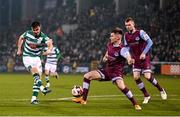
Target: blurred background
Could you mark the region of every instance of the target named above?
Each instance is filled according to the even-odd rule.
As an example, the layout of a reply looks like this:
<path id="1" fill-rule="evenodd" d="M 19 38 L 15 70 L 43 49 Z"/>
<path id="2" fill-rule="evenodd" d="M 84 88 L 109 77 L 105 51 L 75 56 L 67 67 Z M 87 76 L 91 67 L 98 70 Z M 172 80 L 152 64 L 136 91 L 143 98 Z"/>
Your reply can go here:
<path id="1" fill-rule="evenodd" d="M 130 16 L 134 18 L 137 26 L 140 28 L 145 30 L 150 36 L 154 43 L 151 50 L 152 56 L 152 68 L 155 73 L 158 73 L 174 75 L 180 75 L 180 0 L 0 0 L 0 72 L 26 72 L 25 68 L 22 62 L 22 57 L 16 56 L 17 48 L 17 40 L 22 33 L 30 29 L 31 22 L 35 20 L 40 21 L 42 25 L 42 32 L 43 32 L 53 39 L 54 43 L 60 50 L 63 58 L 59 61 L 58 68 L 58 72 L 71 73 L 83 73 L 98 67 L 102 67 L 101 60 L 104 55 L 107 43 L 109 39 L 109 34 L 111 29 L 118 26 L 125 30 L 124 25 L 124 21 L 126 17 Z M 131 72 L 130 68 L 125 66 L 126 72 Z"/>

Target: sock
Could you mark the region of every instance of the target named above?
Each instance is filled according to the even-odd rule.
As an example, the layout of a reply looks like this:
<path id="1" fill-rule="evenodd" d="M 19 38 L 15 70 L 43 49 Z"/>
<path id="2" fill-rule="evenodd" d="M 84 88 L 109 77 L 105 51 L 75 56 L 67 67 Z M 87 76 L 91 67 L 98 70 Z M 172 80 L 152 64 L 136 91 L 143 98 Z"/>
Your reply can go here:
<path id="1" fill-rule="evenodd" d="M 41 82 L 40 75 L 38 73 L 34 73 L 36 74 L 33 74 L 33 76 L 35 83 L 39 86 L 43 85 L 42 84 L 42 80 Z"/>
<path id="2" fill-rule="evenodd" d="M 127 97 L 132 103 L 133 105 L 137 105 L 137 103 L 133 96 L 132 92 L 126 87 L 122 90 L 121 90 Z"/>
<path id="3" fill-rule="evenodd" d="M 157 86 L 157 88 L 159 91 L 163 91 L 162 87 L 158 84 L 157 80 L 151 75 L 150 79 L 147 80 L 154 85 L 156 88 Z"/>
<path id="4" fill-rule="evenodd" d="M 83 100 L 87 101 L 85 100 L 87 100 L 87 96 L 89 91 L 90 84 L 90 80 L 85 78 L 84 77 L 83 84 Z"/>
<path id="5" fill-rule="evenodd" d="M 38 87 L 36 83 L 34 83 L 33 87 L 33 91 L 32 95 L 31 102 L 37 99 L 37 98 L 39 91 L 39 85 Z"/>
<path id="6" fill-rule="evenodd" d="M 144 96 L 145 97 L 146 97 L 150 96 L 146 90 L 144 84 L 140 78 L 136 80 L 135 81 L 139 89 L 143 92 Z"/>
<path id="7" fill-rule="evenodd" d="M 35 100 L 37 100 L 37 96 L 32 96 L 31 101 L 32 102 Z"/>
<path id="8" fill-rule="evenodd" d="M 49 83 L 49 76 L 47 74 L 45 77 L 46 83 Z"/>
<path id="9" fill-rule="evenodd" d="M 40 90 L 43 91 L 45 87 L 42 85 L 42 80 L 41 82 L 40 75 L 38 73 L 34 73 L 36 74 L 33 74 L 34 81 L 37 86 L 40 87 Z"/>

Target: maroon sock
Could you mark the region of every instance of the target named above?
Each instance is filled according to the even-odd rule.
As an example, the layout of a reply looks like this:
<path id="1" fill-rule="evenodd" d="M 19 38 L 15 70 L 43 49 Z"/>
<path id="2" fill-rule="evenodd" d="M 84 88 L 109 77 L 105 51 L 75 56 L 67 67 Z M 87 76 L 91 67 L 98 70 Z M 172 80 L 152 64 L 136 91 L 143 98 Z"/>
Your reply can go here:
<path id="1" fill-rule="evenodd" d="M 134 98 L 132 92 L 126 87 L 122 90 L 121 90 L 127 97 L 132 103 L 134 105 L 138 104 L 137 103 L 137 102 Z"/>
<path id="2" fill-rule="evenodd" d="M 90 85 L 90 80 L 86 78 L 84 78 L 83 83 L 83 100 L 85 100 L 86 102 L 88 94 Z"/>
<path id="3" fill-rule="evenodd" d="M 144 84 L 140 78 L 136 80 L 135 80 L 138 87 L 143 93 L 144 95 L 144 97 L 146 97 L 150 96 L 145 87 Z"/>
<path id="4" fill-rule="evenodd" d="M 154 85 L 156 88 L 157 86 L 157 88 L 159 91 L 163 91 L 162 87 L 158 84 L 157 80 L 151 75 L 150 79 L 147 80 Z"/>

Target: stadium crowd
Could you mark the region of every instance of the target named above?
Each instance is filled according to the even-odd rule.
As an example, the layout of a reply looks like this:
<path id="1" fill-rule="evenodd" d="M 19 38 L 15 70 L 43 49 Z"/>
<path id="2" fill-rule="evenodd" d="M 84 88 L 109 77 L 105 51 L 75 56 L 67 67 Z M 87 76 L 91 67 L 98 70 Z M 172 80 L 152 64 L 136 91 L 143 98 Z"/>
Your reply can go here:
<path id="1" fill-rule="evenodd" d="M 124 19 L 128 16 L 133 17 L 136 21 L 138 27 L 144 29 L 150 36 L 154 44 L 152 50 L 152 61 L 180 62 L 180 55 L 178 55 L 180 39 L 180 24 L 179 20 L 180 14 L 180 2 L 177 0 L 171 4 L 169 4 L 165 9 L 161 9 L 156 5 L 149 2 L 151 1 L 142 2 L 130 9 L 126 9 L 123 13 L 117 14 L 115 13 L 115 9 L 113 9 L 115 4 L 111 0 L 107 5 L 107 3 L 95 5 L 89 8 L 87 12 L 86 11 L 76 14 L 76 7 L 75 3 L 69 5 L 58 2 L 55 8 L 51 9 L 46 9 L 42 11 L 39 15 L 32 18 L 28 18 L 21 21 L 16 22 L 6 30 L 0 33 L 0 65 L 5 65 L 9 62 L 12 62 L 14 64 L 22 64 L 21 57 L 16 57 L 17 46 L 16 46 L 18 38 L 23 31 L 28 29 L 31 22 L 35 19 L 41 21 L 43 30 L 49 36 L 54 39 L 54 45 L 58 47 L 61 51 L 63 58 L 62 63 L 66 64 L 72 63 L 75 61 L 78 63 L 89 63 L 93 60 L 100 60 L 105 52 L 106 44 L 108 40 L 108 35 L 111 29 L 117 26 L 124 28 Z M 64 30 L 67 26 L 71 27 L 70 30 Z"/>

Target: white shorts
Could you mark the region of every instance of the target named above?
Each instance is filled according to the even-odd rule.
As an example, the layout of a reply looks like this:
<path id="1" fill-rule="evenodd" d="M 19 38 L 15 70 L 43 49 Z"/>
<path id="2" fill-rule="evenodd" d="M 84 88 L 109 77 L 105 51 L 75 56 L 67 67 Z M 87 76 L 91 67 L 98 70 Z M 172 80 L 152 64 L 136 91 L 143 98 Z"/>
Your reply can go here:
<path id="1" fill-rule="evenodd" d="M 37 68 L 39 73 L 41 74 L 42 72 L 42 66 L 41 62 L 40 57 L 33 57 L 27 56 L 23 56 L 23 63 L 27 70 L 30 71 L 31 68 L 36 67 Z"/>
<path id="2" fill-rule="evenodd" d="M 46 63 L 45 66 L 45 70 L 51 72 L 51 73 L 55 73 L 57 68 L 57 65 L 52 64 L 48 63 Z"/>

